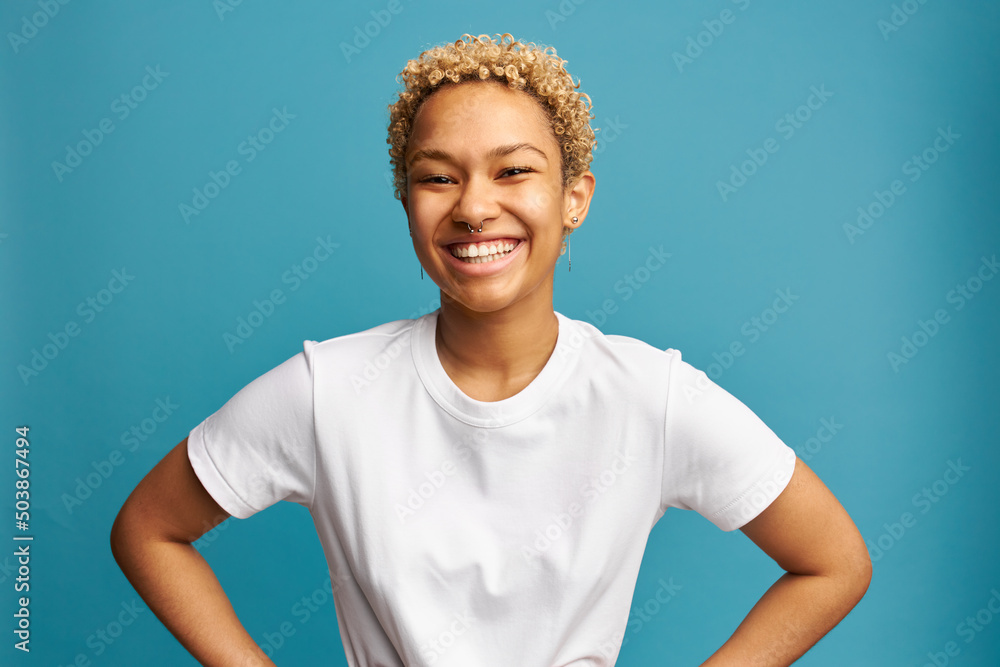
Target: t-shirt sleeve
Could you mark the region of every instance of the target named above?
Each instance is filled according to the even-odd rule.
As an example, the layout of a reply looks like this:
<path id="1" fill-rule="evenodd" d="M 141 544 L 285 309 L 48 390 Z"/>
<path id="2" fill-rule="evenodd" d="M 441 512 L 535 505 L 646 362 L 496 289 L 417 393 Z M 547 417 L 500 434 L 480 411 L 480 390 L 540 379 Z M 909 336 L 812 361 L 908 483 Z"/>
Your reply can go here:
<path id="1" fill-rule="evenodd" d="M 743 403 L 710 380 L 706 374 L 683 361 L 678 350 L 667 350 L 671 356 L 666 416 L 662 508 L 673 507 L 695 510 L 723 530 L 730 531 L 740 528 L 763 511 L 786 487 L 794 470 L 796 454 Z"/>
<path id="2" fill-rule="evenodd" d="M 192 430 L 188 439 L 188 455 L 194 471 L 208 492 L 223 509 L 237 518 L 246 518 L 283 499 L 305 505 L 311 502 L 315 480 L 315 432 L 313 416 L 313 391 L 311 365 L 312 341 L 306 341 L 303 351 L 255 380 L 242 389 L 221 408 Z"/>

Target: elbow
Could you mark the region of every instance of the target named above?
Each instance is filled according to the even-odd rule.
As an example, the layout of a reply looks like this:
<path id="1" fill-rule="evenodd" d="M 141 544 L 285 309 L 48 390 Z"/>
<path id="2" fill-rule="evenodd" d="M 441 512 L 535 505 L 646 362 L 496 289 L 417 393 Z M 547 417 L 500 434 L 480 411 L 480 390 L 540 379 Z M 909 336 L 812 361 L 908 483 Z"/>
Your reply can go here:
<path id="1" fill-rule="evenodd" d="M 873 572 L 873 565 L 866 546 L 863 541 L 857 540 L 860 544 L 852 549 L 848 557 L 844 559 L 845 565 L 841 571 L 841 578 L 844 583 L 844 597 L 849 599 L 852 609 L 864 597 L 870 585 Z"/>
<path id="2" fill-rule="evenodd" d="M 130 546 L 136 534 L 131 517 L 130 507 L 127 500 L 125 505 L 121 508 L 112 525 L 109 537 L 111 553 L 119 567 L 124 569 Z"/>
<path id="3" fill-rule="evenodd" d="M 112 555 L 117 563 L 121 566 L 122 558 L 126 541 L 124 537 L 123 519 L 124 507 L 116 517 L 112 525 L 110 533 L 110 547 Z"/>
<path id="4" fill-rule="evenodd" d="M 860 601 L 866 593 L 870 585 L 873 573 L 873 567 L 871 559 L 866 547 L 862 552 L 859 558 L 859 562 L 856 569 L 856 584 L 858 592 L 856 601 Z"/>

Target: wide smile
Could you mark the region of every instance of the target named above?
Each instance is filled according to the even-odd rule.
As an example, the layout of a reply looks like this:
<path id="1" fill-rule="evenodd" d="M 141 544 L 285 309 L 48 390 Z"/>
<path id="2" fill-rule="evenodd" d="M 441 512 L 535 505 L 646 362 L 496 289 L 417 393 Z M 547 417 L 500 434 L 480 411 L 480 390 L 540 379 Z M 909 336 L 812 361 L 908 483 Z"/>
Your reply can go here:
<path id="1" fill-rule="evenodd" d="M 449 247 L 451 254 L 455 257 L 472 264 L 490 262 L 504 257 L 518 245 L 519 241 L 508 239 L 501 239 L 492 241 L 474 243 L 454 244 Z"/>
<path id="2" fill-rule="evenodd" d="M 523 245 L 523 241 L 515 238 L 502 238 L 483 241 L 464 243 L 456 243 L 448 245 L 443 248 L 449 259 L 449 264 L 463 274 L 478 276 L 489 275 L 499 272 L 508 265 L 519 252 Z"/>

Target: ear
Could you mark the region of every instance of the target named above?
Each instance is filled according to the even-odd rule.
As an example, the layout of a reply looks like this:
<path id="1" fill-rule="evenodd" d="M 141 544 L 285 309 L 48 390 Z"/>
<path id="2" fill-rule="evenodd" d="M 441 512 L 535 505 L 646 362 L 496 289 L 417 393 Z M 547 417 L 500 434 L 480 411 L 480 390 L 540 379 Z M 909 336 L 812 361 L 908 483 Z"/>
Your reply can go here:
<path id="1" fill-rule="evenodd" d="M 589 206 L 596 187 L 596 179 L 592 171 L 586 171 L 578 177 L 576 181 L 567 188 L 564 197 L 564 208 L 566 212 L 566 219 L 565 226 L 576 229 L 583 223 L 589 210 Z M 570 222 L 574 216 L 578 219 L 576 223 Z"/>

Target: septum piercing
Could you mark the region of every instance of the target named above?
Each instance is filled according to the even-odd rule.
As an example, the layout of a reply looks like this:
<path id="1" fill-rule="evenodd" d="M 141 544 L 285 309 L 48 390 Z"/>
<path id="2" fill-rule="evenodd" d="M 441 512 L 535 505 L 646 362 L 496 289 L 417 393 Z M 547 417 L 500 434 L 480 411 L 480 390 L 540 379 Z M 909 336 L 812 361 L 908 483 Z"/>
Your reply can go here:
<path id="1" fill-rule="evenodd" d="M 483 231 L 483 227 L 484 221 L 481 221 L 480 225 L 478 230 L 473 230 L 472 226 L 467 223 L 466 224 L 470 233 L 480 233 Z"/>

